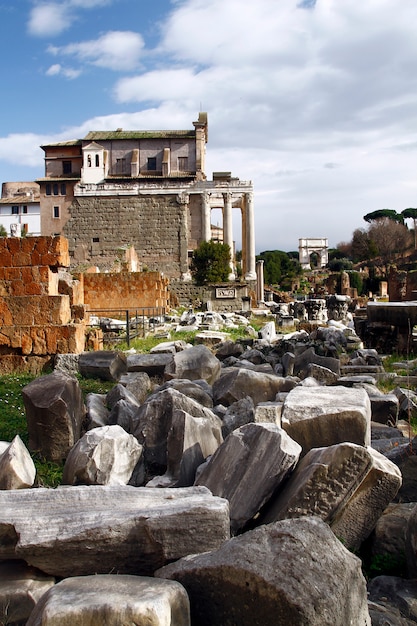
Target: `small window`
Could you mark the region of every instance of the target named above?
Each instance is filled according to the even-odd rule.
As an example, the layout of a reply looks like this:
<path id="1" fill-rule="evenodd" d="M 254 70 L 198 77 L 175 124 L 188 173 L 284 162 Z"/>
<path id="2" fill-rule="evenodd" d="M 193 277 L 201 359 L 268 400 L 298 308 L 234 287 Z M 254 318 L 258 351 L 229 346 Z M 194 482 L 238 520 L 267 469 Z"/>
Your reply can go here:
<path id="1" fill-rule="evenodd" d="M 45 191 L 46 195 L 51 195 L 51 184 L 47 183 L 49 184 L 46 184 Z"/>
<path id="2" fill-rule="evenodd" d="M 149 157 L 147 161 L 147 167 L 148 171 L 156 171 L 157 167 L 156 157 Z"/>
<path id="3" fill-rule="evenodd" d="M 92 163 L 91 159 L 91 155 L 88 155 L 87 160 L 88 167 L 91 167 Z"/>
<path id="4" fill-rule="evenodd" d="M 63 161 L 63 174 L 71 174 L 72 172 L 72 162 L 70 161 Z"/>
<path id="5" fill-rule="evenodd" d="M 99 237 L 93 237 L 92 240 L 93 243 L 99 243 L 100 240 Z"/>
<path id="6" fill-rule="evenodd" d="M 23 214 L 27 214 L 28 212 L 28 208 L 25 204 L 23 207 L 22 205 L 22 212 Z"/>
<path id="7" fill-rule="evenodd" d="M 188 171 L 188 157 L 178 157 L 178 170 L 183 172 Z"/>
<path id="8" fill-rule="evenodd" d="M 53 195 L 58 195 L 59 193 L 59 186 L 56 182 L 54 185 L 53 183 Z"/>
<path id="9" fill-rule="evenodd" d="M 126 159 L 124 158 L 117 158 L 116 161 L 116 174 L 124 174 L 126 170 Z"/>
<path id="10" fill-rule="evenodd" d="M 100 159 L 99 154 L 96 154 L 95 157 L 95 166 L 98 167 L 100 166 Z"/>
<path id="11" fill-rule="evenodd" d="M 60 194 L 65 196 L 66 194 L 66 185 L 65 183 L 61 183 L 60 188 Z"/>
<path id="12" fill-rule="evenodd" d="M 19 213 L 19 207 L 17 206 L 12 206 L 12 215 L 18 215 Z"/>
<path id="13" fill-rule="evenodd" d="M 59 206 L 54 206 L 53 209 L 53 217 L 55 218 L 59 218 L 60 216 L 60 210 Z"/>

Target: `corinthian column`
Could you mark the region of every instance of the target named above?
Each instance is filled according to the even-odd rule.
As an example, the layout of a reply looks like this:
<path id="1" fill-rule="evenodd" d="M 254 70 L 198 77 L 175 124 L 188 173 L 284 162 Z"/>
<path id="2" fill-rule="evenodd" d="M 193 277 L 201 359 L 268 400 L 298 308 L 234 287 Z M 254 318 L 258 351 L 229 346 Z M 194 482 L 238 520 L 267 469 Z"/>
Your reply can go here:
<path id="1" fill-rule="evenodd" d="M 246 269 L 245 280 L 256 280 L 255 244 L 254 214 L 253 195 L 252 191 L 245 194 L 245 223 L 246 259 Z"/>
<path id="2" fill-rule="evenodd" d="M 210 198 L 209 193 L 205 192 L 202 195 L 202 227 L 201 236 L 203 241 L 211 241 L 211 217 Z"/>
<path id="3" fill-rule="evenodd" d="M 233 259 L 234 254 L 233 237 L 232 209 L 232 193 L 224 193 L 223 196 L 224 201 L 223 216 L 223 243 L 229 245 L 231 254 L 230 261 L 230 265 L 229 280 L 235 280 L 234 266 Z"/>

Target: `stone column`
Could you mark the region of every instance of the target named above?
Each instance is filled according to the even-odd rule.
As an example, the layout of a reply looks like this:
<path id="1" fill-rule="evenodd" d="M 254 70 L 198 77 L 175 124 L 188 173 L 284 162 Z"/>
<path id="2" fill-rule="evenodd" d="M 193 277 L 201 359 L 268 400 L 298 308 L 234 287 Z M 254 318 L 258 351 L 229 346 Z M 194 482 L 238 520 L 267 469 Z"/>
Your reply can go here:
<path id="1" fill-rule="evenodd" d="M 181 276 L 182 281 L 191 281 L 191 275 L 188 264 L 188 225 L 189 203 L 189 194 L 185 193 L 182 193 L 177 196 L 177 201 L 180 206 L 180 222 L 179 245 L 179 261 Z"/>
<path id="2" fill-rule="evenodd" d="M 255 240 L 254 217 L 253 195 L 252 191 L 245 194 L 245 226 L 246 234 L 245 238 L 246 246 L 246 269 L 245 280 L 256 280 L 255 257 Z"/>
<path id="3" fill-rule="evenodd" d="M 230 248 L 231 256 L 230 261 L 230 265 L 229 280 L 235 280 L 234 265 L 233 259 L 234 255 L 233 234 L 232 211 L 232 193 L 224 193 L 223 196 L 224 203 L 223 212 L 223 243 L 228 244 Z"/>
<path id="4" fill-rule="evenodd" d="M 256 263 L 257 288 L 256 290 L 257 298 L 257 302 L 264 302 L 264 260 L 258 260 Z"/>
<path id="5" fill-rule="evenodd" d="M 211 215 L 210 200 L 210 196 L 208 192 L 204 192 L 202 195 L 202 225 L 201 236 L 203 241 L 211 241 Z"/>

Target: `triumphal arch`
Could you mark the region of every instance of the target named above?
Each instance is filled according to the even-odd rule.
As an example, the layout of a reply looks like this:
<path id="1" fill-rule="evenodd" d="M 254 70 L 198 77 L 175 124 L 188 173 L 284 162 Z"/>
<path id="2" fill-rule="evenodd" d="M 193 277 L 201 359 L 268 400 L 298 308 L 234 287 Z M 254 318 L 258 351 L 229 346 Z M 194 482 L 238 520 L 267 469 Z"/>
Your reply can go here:
<path id="1" fill-rule="evenodd" d="M 321 268 L 326 266 L 328 262 L 328 238 L 299 238 L 299 260 L 303 269 L 310 269 L 311 265 L 311 254 L 316 253 L 318 261 L 317 266 Z"/>

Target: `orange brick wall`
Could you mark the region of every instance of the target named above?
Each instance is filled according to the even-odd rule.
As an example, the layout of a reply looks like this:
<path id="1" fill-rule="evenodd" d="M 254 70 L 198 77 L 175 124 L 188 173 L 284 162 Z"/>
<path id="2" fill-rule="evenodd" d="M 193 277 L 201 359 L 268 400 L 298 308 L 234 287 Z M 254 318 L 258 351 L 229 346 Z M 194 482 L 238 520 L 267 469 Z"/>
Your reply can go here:
<path id="1" fill-rule="evenodd" d="M 87 273 L 83 275 L 84 287 L 84 302 L 93 310 L 102 309 L 100 310 L 136 308 L 168 307 L 169 296 L 168 291 L 169 280 L 157 272 L 122 272 L 106 274 L 102 273 L 94 274 Z"/>

